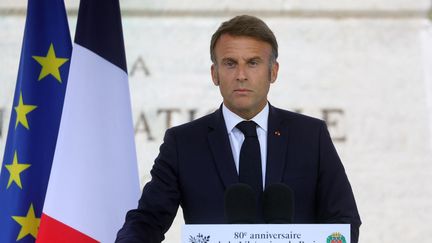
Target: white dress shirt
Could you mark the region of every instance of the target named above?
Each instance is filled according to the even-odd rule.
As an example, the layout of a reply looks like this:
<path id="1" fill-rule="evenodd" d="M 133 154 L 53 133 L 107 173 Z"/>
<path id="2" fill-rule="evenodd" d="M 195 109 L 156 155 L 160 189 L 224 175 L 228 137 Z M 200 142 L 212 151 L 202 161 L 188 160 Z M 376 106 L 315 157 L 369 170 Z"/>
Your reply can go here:
<path id="1" fill-rule="evenodd" d="M 240 150 L 245 137 L 244 135 L 236 126 L 238 123 L 246 120 L 231 111 L 223 104 L 222 110 L 227 130 L 232 151 L 237 171 L 238 174 L 239 170 L 239 164 Z M 269 107 L 268 102 L 263 110 L 250 120 L 254 121 L 258 125 L 256 129 L 259 142 L 260 146 L 261 160 L 262 176 L 263 188 L 265 188 L 266 161 L 267 155 L 267 135 L 268 125 Z"/>

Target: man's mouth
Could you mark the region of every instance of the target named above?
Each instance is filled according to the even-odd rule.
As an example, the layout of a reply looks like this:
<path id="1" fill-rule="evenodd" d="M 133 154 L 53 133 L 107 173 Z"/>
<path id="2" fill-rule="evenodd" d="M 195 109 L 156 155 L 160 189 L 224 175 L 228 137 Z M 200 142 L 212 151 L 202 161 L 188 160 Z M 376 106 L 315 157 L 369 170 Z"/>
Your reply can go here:
<path id="1" fill-rule="evenodd" d="M 252 92 L 252 90 L 241 88 L 239 89 L 235 89 L 234 92 L 237 93 L 245 93 Z"/>

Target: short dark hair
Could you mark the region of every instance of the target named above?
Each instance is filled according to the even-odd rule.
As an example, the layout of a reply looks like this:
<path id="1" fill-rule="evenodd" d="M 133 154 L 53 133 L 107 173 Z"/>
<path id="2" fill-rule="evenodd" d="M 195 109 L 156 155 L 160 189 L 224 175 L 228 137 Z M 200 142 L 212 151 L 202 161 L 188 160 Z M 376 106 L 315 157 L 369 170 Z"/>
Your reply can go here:
<path id="1" fill-rule="evenodd" d="M 222 23 L 213 35 L 211 39 L 210 50 L 210 56 L 213 63 L 216 63 L 215 51 L 215 47 L 218 40 L 223 34 L 228 34 L 234 36 L 245 36 L 254 38 L 258 40 L 266 42 L 271 45 L 272 50 L 271 61 L 275 61 L 278 56 L 278 46 L 276 38 L 270 28 L 260 19 L 256 17 L 247 15 L 240 15 L 242 16 L 237 16 L 227 21 Z"/>

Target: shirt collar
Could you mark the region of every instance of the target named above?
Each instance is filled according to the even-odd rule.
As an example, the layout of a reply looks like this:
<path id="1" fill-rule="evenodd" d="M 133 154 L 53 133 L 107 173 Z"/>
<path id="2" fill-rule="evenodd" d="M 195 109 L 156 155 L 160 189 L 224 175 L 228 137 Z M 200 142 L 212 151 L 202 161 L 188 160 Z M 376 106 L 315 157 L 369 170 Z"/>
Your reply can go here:
<path id="1" fill-rule="evenodd" d="M 222 107 L 222 111 L 228 133 L 231 133 L 235 126 L 240 122 L 246 120 L 231 111 L 223 104 Z M 251 120 L 258 124 L 258 126 L 264 130 L 265 131 L 267 131 L 268 125 L 269 107 L 268 102 L 265 107 L 254 117 Z"/>

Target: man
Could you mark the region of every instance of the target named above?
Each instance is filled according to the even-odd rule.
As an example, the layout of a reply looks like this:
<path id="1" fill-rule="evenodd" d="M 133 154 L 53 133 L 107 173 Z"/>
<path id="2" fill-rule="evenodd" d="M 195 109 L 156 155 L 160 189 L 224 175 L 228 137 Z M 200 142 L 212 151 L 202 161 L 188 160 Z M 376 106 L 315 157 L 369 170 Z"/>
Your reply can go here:
<path id="1" fill-rule="evenodd" d="M 266 186 L 276 183 L 283 183 L 290 187 L 294 194 L 294 209 L 293 223 L 351 223 L 352 242 L 357 242 L 360 220 L 352 191 L 343 167 L 329 136 L 327 129 L 323 121 L 273 107 L 268 103 L 267 96 L 271 83 L 276 81 L 279 65 L 277 61 L 278 49 L 276 40 L 272 32 L 262 20 L 251 16 L 238 16 L 222 24 L 212 37 L 210 50 L 213 63 L 210 70 L 214 84 L 219 87 L 223 100 L 221 108 L 214 113 L 177 127 L 168 129 L 151 173 L 152 180 L 145 186 L 137 209 L 128 212 L 125 224 L 118 234 L 117 242 L 161 242 L 176 214 L 179 204 L 182 208 L 186 224 L 220 224 L 227 223 L 224 213 L 224 193 L 229 186 L 241 182 L 251 185 L 259 195 Z M 251 124 L 253 135 L 249 135 L 241 124 Z M 254 161 L 253 167 L 247 164 L 248 160 Z M 257 222 L 264 222 L 259 217 Z M 247 146 L 249 151 L 244 153 Z"/>

